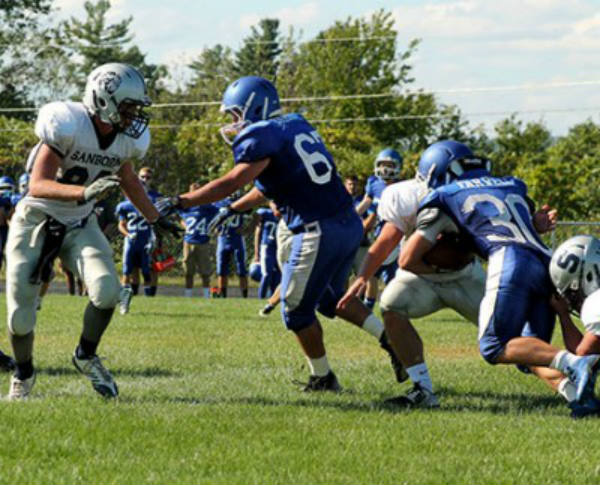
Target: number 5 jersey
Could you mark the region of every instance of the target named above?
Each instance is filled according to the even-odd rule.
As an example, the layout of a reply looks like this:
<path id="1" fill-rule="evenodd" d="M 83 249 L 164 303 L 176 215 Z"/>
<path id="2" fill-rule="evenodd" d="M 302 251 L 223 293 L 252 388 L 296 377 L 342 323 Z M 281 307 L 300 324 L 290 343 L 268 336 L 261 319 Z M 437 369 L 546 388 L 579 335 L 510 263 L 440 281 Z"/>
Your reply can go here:
<path id="1" fill-rule="evenodd" d="M 42 107 L 39 112 L 35 127 L 35 132 L 40 141 L 32 150 L 27 161 L 27 171 L 31 173 L 37 154 L 43 143 L 47 145 L 62 159 L 55 179 L 61 183 L 87 186 L 99 178 L 116 173 L 124 161 L 143 158 L 151 142 L 148 128 L 137 140 L 120 132 L 104 144 L 90 115 L 82 103 L 74 102 L 53 102 Z M 86 217 L 92 212 L 95 201 L 83 202 L 38 198 L 27 195 L 18 207 L 26 206 L 35 207 L 68 226 L 76 224 Z"/>

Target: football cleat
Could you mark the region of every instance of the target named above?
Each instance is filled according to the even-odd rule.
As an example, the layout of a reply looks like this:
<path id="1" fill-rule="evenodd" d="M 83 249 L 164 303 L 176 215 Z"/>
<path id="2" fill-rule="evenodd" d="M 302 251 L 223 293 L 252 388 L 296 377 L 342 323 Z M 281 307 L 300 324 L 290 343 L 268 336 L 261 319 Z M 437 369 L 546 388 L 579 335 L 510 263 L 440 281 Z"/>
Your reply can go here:
<path id="1" fill-rule="evenodd" d="M 35 371 L 32 376 L 26 379 L 22 380 L 13 375 L 11 378 L 10 389 L 7 398 L 10 401 L 16 401 L 23 400 L 27 399 L 34 385 L 36 378 Z"/>
<path id="2" fill-rule="evenodd" d="M 439 401 L 433 392 L 421 387 L 419 383 L 415 383 L 412 389 L 407 394 L 388 399 L 383 402 L 387 405 L 405 408 L 437 408 L 440 406 Z"/>
<path id="3" fill-rule="evenodd" d="M 316 392 L 325 391 L 340 392 L 342 388 L 337 379 L 337 378 L 331 369 L 328 374 L 324 376 L 311 375 L 308 382 L 304 385 L 303 390 L 305 392 Z"/>
<path id="4" fill-rule="evenodd" d="M 14 359 L 8 355 L 4 354 L 1 350 L 0 353 L 0 371 L 10 372 L 15 370 L 16 366 Z"/>
<path id="5" fill-rule="evenodd" d="M 267 303 L 260 311 L 259 309 L 259 316 L 265 317 L 272 312 L 275 307 Z"/>
<path id="6" fill-rule="evenodd" d="M 133 291 L 131 287 L 122 287 L 120 292 L 119 299 L 119 310 L 121 315 L 125 315 L 129 312 L 131 300 L 133 295 Z"/>
<path id="7" fill-rule="evenodd" d="M 595 384 L 596 374 L 600 366 L 598 364 L 600 359 L 600 355 L 594 355 L 596 354 L 577 357 L 575 365 L 567 367 L 566 372 L 567 375 L 576 388 L 576 401 L 581 401 L 585 393 L 585 395 L 589 394 L 593 396 L 594 391 L 593 387 Z"/>
<path id="8" fill-rule="evenodd" d="M 583 418 L 590 416 L 596 416 L 600 415 L 600 401 L 592 395 L 584 394 L 584 397 L 579 401 L 573 401 L 568 404 L 569 409 L 571 409 L 570 416 L 575 419 Z"/>
<path id="9" fill-rule="evenodd" d="M 396 356 L 388 341 L 385 333 L 383 333 L 379 341 L 381 348 L 385 350 L 389 354 L 392 367 L 394 371 L 397 382 L 401 383 L 407 380 L 409 376 L 408 375 L 403 365 Z"/>
<path id="10" fill-rule="evenodd" d="M 109 371 L 104 367 L 99 357 L 96 355 L 88 359 L 79 359 L 75 353 L 72 359 L 73 364 L 78 371 L 84 375 L 90 380 L 95 391 L 102 395 L 103 397 L 114 398 L 118 396 L 118 387 Z"/>

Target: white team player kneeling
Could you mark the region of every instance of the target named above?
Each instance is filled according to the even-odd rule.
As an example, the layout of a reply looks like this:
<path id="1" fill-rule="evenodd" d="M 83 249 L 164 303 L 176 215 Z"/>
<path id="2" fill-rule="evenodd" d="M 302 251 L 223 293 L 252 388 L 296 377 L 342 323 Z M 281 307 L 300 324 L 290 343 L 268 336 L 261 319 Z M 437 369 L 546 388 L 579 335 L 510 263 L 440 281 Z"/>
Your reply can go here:
<path id="1" fill-rule="evenodd" d="M 29 395 L 35 381 L 33 362 L 33 344 L 36 319 L 36 300 L 41 282 L 48 280 L 54 258 L 59 255 L 68 268 L 84 280 L 90 301 L 84 313 L 81 337 L 72 359 L 74 366 L 91 381 L 94 389 L 104 397 L 117 397 L 117 385 L 96 354 L 101 337 L 108 325 L 119 297 L 119 280 L 115 270 L 111 247 L 99 227 L 93 209 L 95 202 L 120 187 L 149 222 L 166 231 L 177 232 L 174 224 L 161 217 L 148 197 L 133 168 L 132 161 L 144 157 L 150 142 L 148 118 L 142 109 L 150 105 L 143 77 L 136 69 L 126 64 L 110 63 L 96 68 L 88 78 L 83 102 L 54 102 L 41 107 L 35 127 L 39 142 L 30 153 L 27 169 L 31 176 L 28 195 L 19 203 L 11 223 L 7 246 L 7 304 L 9 335 L 16 361 L 16 372 L 12 378 L 8 398 L 12 400 L 24 399 Z"/>

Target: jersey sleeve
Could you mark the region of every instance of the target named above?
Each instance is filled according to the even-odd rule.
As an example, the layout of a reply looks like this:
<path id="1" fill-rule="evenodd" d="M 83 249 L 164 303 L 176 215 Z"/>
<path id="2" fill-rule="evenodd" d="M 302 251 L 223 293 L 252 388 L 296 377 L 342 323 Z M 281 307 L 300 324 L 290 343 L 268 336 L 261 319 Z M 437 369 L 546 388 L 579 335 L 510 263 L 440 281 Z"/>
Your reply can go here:
<path id="1" fill-rule="evenodd" d="M 151 136 L 150 131 L 147 127 L 140 137 L 136 139 L 132 139 L 133 143 L 131 151 L 128 158 L 137 159 L 142 159 L 146 154 L 150 145 Z"/>
<path id="2" fill-rule="evenodd" d="M 439 234 L 444 233 L 458 233 L 459 229 L 451 218 L 440 209 L 436 207 L 429 207 L 421 210 L 417 216 L 417 231 L 426 239 L 430 242 L 435 242 Z"/>
<path id="3" fill-rule="evenodd" d="M 118 218 L 120 220 L 126 220 L 126 213 L 125 206 L 123 203 L 119 203 L 116 208 L 115 210 L 115 214 Z"/>
<path id="4" fill-rule="evenodd" d="M 600 290 L 597 290 L 589 295 L 584 302 L 581 311 L 581 321 L 583 322 L 585 329 L 596 336 L 600 336 Z"/>
<path id="5" fill-rule="evenodd" d="M 235 139 L 233 145 L 233 153 L 235 163 L 260 161 L 278 152 L 281 148 L 284 142 L 282 133 L 276 126 L 268 122 L 260 122 L 251 125 L 242 131 Z"/>
<path id="6" fill-rule="evenodd" d="M 75 136 L 78 130 L 78 125 L 76 117 L 69 109 L 65 103 L 55 102 L 43 106 L 39 111 L 35 126 L 35 132 L 39 139 L 45 144 L 51 147 L 59 154 L 63 157 L 70 149 L 74 143 Z"/>

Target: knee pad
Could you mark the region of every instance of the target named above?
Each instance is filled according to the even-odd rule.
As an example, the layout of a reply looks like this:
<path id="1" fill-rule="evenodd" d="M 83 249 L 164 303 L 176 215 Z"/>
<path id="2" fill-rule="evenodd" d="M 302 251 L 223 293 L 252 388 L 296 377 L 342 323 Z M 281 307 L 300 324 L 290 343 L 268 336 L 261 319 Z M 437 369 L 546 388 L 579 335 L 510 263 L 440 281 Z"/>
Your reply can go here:
<path id="1" fill-rule="evenodd" d="M 88 292 L 90 300 L 94 306 L 100 309 L 110 309 L 115 307 L 119 300 L 120 285 L 117 278 L 110 274 L 106 274 L 99 277 L 88 285 Z"/>
<path id="2" fill-rule="evenodd" d="M 27 308 L 22 307 L 15 310 L 10 314 L 8 324 L 9 332 L 14 335 L 19 336 L 25 336 L 34 330 L 36 319 L 36 311 L 35 307 Z"/>

